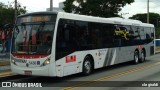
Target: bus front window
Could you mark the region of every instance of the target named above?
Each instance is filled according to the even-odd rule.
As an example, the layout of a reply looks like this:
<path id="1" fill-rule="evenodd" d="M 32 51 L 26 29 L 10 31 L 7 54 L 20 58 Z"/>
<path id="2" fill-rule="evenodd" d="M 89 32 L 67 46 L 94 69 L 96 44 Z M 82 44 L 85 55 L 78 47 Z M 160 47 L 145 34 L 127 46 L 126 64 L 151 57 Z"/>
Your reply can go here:
<path id="1" fill-rule="evenodd" d="M 53 36 L 54 30 L 54 23 L 47 23 L 43 22 L 41 23 L 24 23 L 20 25 L 17 25 L 14 32 L 13 49 L 12 53 L 23 54 L 49 54 L 51 53 L 52 43 Z"/>

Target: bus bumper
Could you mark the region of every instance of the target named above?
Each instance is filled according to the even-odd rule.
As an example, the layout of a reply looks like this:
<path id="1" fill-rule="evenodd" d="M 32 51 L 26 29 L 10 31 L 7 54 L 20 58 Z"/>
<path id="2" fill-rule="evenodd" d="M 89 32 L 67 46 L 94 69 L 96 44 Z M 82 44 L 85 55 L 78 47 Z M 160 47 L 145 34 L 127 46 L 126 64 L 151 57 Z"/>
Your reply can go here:
<path id="1" fill-rule="evenodd" d="M 17 66 L 12 63 L 11 64 L 11 69 L 13 73 L 24 75 L 37 76 L 52 76 L 53 78 L 53 75 L 50 75 L 49 70 L 49 65 L 48 65 L 41 67 L 36 67 L 32 68 L 28 67 L 23 67 Z"/>

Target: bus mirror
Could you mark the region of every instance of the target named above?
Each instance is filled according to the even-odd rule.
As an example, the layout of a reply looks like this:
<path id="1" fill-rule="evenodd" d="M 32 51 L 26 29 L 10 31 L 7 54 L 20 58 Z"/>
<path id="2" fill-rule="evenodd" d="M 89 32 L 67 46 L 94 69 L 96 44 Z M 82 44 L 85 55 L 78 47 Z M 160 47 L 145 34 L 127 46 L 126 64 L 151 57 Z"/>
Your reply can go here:
<path id="1" fill-rule="evenodd" d="M 15 29 L 17 33 L 19 33 L 19 29 L 18 26 L 15 26 Z"/>
<path id="2" fill-rule="evenodd" d="M 18 26 L 15 26 L 15 27 L 14 31 L 15 29 L 14 38 L 16 38 L 19 33 L 19 29 Z"/>

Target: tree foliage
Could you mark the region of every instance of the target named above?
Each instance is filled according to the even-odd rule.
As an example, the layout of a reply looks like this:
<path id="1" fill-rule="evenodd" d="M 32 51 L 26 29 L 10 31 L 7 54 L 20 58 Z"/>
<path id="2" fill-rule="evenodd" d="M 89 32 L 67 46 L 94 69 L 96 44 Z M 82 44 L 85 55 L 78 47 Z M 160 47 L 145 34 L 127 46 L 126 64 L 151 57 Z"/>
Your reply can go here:
<path id="1" fill-rule="evenodd" d="M 155 35 L 157 39 L 160 39 L 160 27 L 157 27 L 155 30 Z"/>
<path id="2" fill-rule="evenodd" d="M 150 15 L 149 20 L 152 25 L 153 23 L 156 28 L 155 29 L 156 34 L 156 38 L 160 38 L 160 21 L 159 23 L 160 19 L 160 15 L 157 13 L 149 13 L 149 17 Z M 141 21 L 145 23 L 147 22 L 147 13 L 142 13 L 144 14 L 138 14 L 134 15 L 131 17 L 129 18 L 132 19 L 136 19 Z"/>
<path id="3" fill-rule="evenodd" d="M 66 0 L 64 3 L 64 11 L 71 13 L 71 12 L 79 14 L 88 15 L 103 17 L 111 17 L 118 16 L 118 12 L 121 11 L 121 7 L 123 7 L 127 4 L 130 4 L 134 2 L 134 0 Z"/>
<path id="4" fill-rule="evenodd" d="M 159 26 L 157 21 L 159 21 L 160 19 L 160 15 L 157 13 L 149 13 L 149 17 L 150 15 L 149 19 L 150 23 L 155 25 L 156 27 Z M 143 13 L 145 14 L 138 14 L 134 15 L 131 17 L 129 18 L 132 19 L 136 19 L 141 21 L 145 23 L 147 23 L 147 13 Z"/>
<path id="5" fill-rule="evenodd" d="M 157 24 L 160 24 L 156 21 L 160 21 L 160 15 L 157 13 L 149 13 L 149 17 L 150 15 L 149 19 L 150 23 L 155 25 L 155 27 L 160 26 Z M 134 19 L 139 20 L 145 23 L 147 23 L 147 13 L 142 13 L 144 14 L 138 14 L 134 15 L 131 17 L 130 18 L 130 19 Z"/>
<path id="6" fill-rule="evenodd" d="M 0 25 L 3 25 L 7 23 L 14 24 L 15 20 L 15 9 L 13 4 L 15 3 L 8 3 L 8 5 L 6 5 L 0 2 Z M 26 7 L 22 6 L 20 6 L 22 5 L 18 3 L 17 8 L 17 15 L 23 14 L 26 13 Z"/>

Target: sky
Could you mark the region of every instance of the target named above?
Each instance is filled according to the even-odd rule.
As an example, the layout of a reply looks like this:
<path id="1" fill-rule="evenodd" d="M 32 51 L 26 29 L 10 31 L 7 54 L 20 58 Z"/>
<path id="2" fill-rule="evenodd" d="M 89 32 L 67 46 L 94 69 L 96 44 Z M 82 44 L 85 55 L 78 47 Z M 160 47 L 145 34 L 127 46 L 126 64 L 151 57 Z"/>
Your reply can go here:
<path id="1" fill-rule="evenodd" d="M 135 2 L 128 5 L 124 6 L 122 10 L 119 14 L 122 14 L 120 13 L 124 14 L 123 17 L 127 18 L 139 13 L 147 13 L 147 0 L 135 0 Z M 150 1 L 149 4 L 149 11 L 152 12 L 160 14 L 160 0 L 148 0 Z"/>
<path id="2" fill-rule="evenodd" d="M 119 12 L 119 16 L 121 13 L 123 16 L 123 17 L 127 18 L 132 16 L 138 13 L 146 13 L 147 11 L 147 0 L 135 0 L 135 2 L 125 6 L 125 7 L 122 8 L 122 11 Z M 17 0 L 22 6 L 26 6 L 27 12 L 45 11 L 47 10 L 45 9 L 50 7 L 50 0 Z M 150 12 L 152 12 L 159 13 L 160 15 L 160 0 L 150 0 Z M 59 2 L 66 1 L 64 0 L 53 0 L 53 5 L 54 7 L 58 7 L 59 6 Z M 14 0 L 0 0 L 0 2 L 7 4 L 9 2 L 14 2 Z"/>

